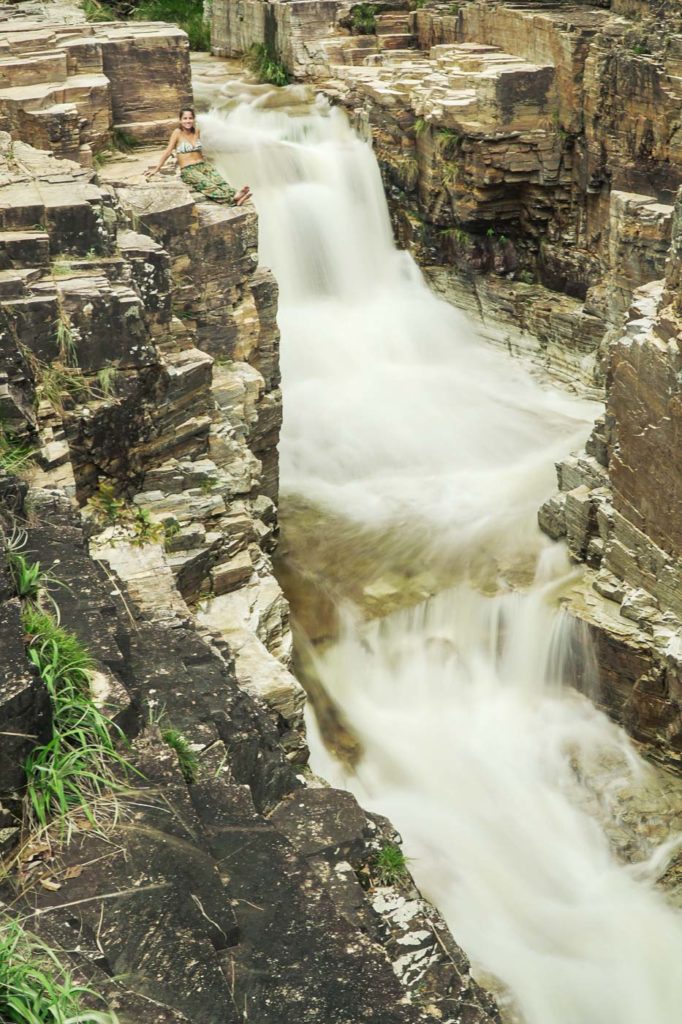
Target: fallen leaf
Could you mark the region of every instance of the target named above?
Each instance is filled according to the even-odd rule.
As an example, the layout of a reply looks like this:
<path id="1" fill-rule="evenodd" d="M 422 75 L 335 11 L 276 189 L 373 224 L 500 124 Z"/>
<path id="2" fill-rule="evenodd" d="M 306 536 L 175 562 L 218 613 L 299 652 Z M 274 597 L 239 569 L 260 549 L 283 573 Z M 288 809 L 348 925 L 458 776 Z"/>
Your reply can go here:
<path id="1" fill-rule="evenodd" d="M 63 879 L 65 880 L 78 877 L 82 874 L 83 869 L 83 865 L 73 865 L 65 870 L 63 873 Z"/>
<path id="2" fill-rule="evenodd" d="M 50 878 L 40 878 L 39 880 L 41 885 L 47 890 L 51 892 L 57 891 L 61 889 L 61 883 L 57 882 Z"/>

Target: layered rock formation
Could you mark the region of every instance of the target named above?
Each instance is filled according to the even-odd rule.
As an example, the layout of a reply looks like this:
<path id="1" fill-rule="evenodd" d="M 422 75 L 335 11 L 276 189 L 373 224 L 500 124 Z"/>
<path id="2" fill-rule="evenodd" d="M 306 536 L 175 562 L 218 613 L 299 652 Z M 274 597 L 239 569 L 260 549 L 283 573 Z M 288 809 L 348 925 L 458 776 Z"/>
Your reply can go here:
<path id="1" fill-rule="evenodd" d="M 100 993 L 122 1024 L 243 1021 L 420 1022 L 465 1019 L 475 1024 L 498 1020 L 496 1007 L 471 979 L 468 963 L 434 910 L 422 900 L 404 869 L 390 879 L 375 872 L 378 854 L 400 841 L 388 822 L 363 812 L 352 797 L 314 781 L 306 788 L 302 689 L 291 673 L 288 609 L 270 567 L 277 530 L 277 443 L 281 419 L 276 283 L 258 263 L 256 214 L 252 207 L 219 207 L 191 193 L 172 171 L 148 182 L 141 173 L 151 155 L 116 153 L 117 128 L 144 140 L 167 134 L 166 115 L 187 101 L 190 78 L 185 36 L 164 26 L 21 23 L 8 23 L 7 88 L 0 91 L 7 129 L 0 136 L 0 506 L 2 553 L 0 568 L 0 852 L 6 855 L 0 901 L 4 922 L 10 909 L 69 961 L 75 977 Z M 29 751 L 49 737 L 55 709 L 28 653 L 20 584 L 6 564 L 8 551 L 43 567 L 62 627 L 77 637 L 92 655 L 91 690 L 95 702 L 127 737 L 130 769 L 92 810 L 99 826 L 75 811 L 69 817 L 70 845 L 58 823 L 46 831 L 21 833 L 24 766 Z M 164 738 L 171 729 L 191 755 L 191 771 Z M 75 64 L 88 58 L 93 80 L 81 95 Z M 23 461 L 21 477 L 10 472 L 12 455 Z M 164 90 L 155 90 L 156 73 L 164 66 Z"/>

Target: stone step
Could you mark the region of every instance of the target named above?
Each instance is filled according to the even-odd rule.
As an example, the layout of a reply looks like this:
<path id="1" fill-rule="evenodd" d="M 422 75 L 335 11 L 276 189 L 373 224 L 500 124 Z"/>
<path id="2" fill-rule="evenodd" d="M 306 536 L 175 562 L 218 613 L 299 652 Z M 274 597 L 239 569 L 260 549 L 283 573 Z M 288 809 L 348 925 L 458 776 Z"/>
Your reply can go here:
<path id="1" fill-rule="evenodd" d="M 0 231 L 0 265 L 3 269 L 27 267 L 46 267 L 49 262 L 49 237 L 46 232 L 35 230 L 20 230 L 16 231 Z"/>
<path id="2" fill-rule="evenodd" d="M 0 89 L 11 87 L 18 87 L 38 85 L 48 82 L 63 82 L 67 77 L 67 58 L 64 51 L 47 51 L 40 53 L 25 55 L 14 55 L 10 57 L 0 57 Z"/>
<path id="3" fill-rule="evenodd" d="M 415 36 L 408 33 L 403 33 L 399 34 L 390 34 L 380 35 L 376 38 L 380 50 L 405 49 L 416 47 L 417 40 Z"/>
<path id="4" fill-rule="evenodd" d="M 398 12 L 386 12 L 388 13 L 376 15 L 376 35 L 399 33 L 412 33 L 414 26 L 414 19 L 412 15 Z"/>
<path id="5" fill-rule="evenodd" d="M 36 269 L 6 269 L 0 271 L 0 300 L 20 297 L 25 295 L 27 291 L 27 285 L 40 276 L 40 270 Z"/>
<path id="6" fill-rule="evenodd" d="M 154 145 L 167 142 L 172 132 L 177 126 L 177 117 L 141 122 L 114 122 L 114 128 L 130 136 L 141 145 Z"/>

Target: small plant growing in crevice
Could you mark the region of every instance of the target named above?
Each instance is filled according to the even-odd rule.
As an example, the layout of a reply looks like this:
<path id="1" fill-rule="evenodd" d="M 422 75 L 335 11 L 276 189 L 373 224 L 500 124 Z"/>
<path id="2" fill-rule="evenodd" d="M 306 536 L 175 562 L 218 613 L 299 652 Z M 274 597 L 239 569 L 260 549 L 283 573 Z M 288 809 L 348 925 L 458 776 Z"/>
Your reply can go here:
<path id="1" fill-rule="evenodd" d="M 124 499 L 116 497 L 115 484 L 103 480 L 99 481 L 97 493 L 88 499 L 87 505 L 101 524 L 108 525 L 124 524 L 128 511 Z"/>
<path id="2" fill-rule="evenodd" d="M 56 338 L 61 362 L 66 366 L 76 367 L 78 364 L 78 356 L 76 338 L 76 334 L 65 311 L 60 308 L 58 317 L 55 323 Z"/>
<path id="3" fill-rule="evenodd" d="M 141 145 L 136 137 L 119 127 L 114 126 L 112 134 L 112 142 L 115 149 L 120 152 L 125 153 L 130 153 Z"/>
<path id="4" fill-rule="evenodd" d="M 136 546 L 143 546 L 147 544 L 160 542 L 164 537 L 165 532 L 163 524 L 153 520 L 149 511 L 144 508 L 137 508 L 134 513 L 132 519 L 132 526 L 134 533 L 133 538 L 131 542 Z"/>
<path id="5" fill-rule="evenodd" d="M 189 784 L 195 782 L 198 773 L 199 765 L 198 759 L 188 740 L 181 732 L 174 728 L 168 727 L 161 732 L 161 736 L 165 744 L 175 751 L 180 769 L 184 779 Z"/>
<path id="6" fill-rule="evenodd" d="M 393 843 L 385 843 L 373 857 L 369 864 L 372 880 L 376 883 L 382 885 L 396 885 L 407 880 L 409 876 L 406 857 L 400 847 Z"/>
<path id="7" fill-rule="evenodd" d="M 113 366 L 107 366 L 100 369 L 96 375 L 98 387 L 103 398 L 110 399 L 115 395 L 117 387 L 119 372 L 117 368 Z"/>
<path id="8" fill-rule="evenodd" d="M 414 129 L 415 137 L 419 137 L 426 133 L 428 129 L 428 124 L 426 120 L 422 117 L 416 117 L 414 124 Z"/>
<path id="9" fill-rule="evenodd" d="M 0 918 L 0 1020 L 5 1024 L 117 1024 L 118 1019 L 114 1013 L 84 1008 L 83 1003 L 101 999 L 91 989 L 76 984 L 55 951 L 25 930 L 19 919 Z"/>
<path id="10" fill-rule="evenodd" d="M 443 156 L 449 155 L 456 149 L 461 148 L 463 140 L 461 136 L 455 131 L 447 128 L 438 129 L 435 136 L 438 148 Z"/>
<path id="11" fill-rule="evenodd" d="M 271 47 L 264 44 L 254 44 L 247 53 L 247 63 L 249 68 L 258 78 L 261 83 L 283 86 L 289 84 L 290 78 L 286 68 Z"/>
<path id="12" fill-rule="evenodd" d="M 0 471 L 12 476 L 16 476 L 29 467 L 34 456 L 32 449 L 22 441 L 18 440 L 11 431 L 0 422 Z"/>
<path id="13" fill-rule="evenodd" d="M 351 29 L 358 34 L 374 34 L 376 30 L 376 21 L 377 7 L 373 4 L 364 2 L 354 6 L 351 11 Z"/>
<path id="14" fill-rule="evenodd" d="M 75 400 L 88 397 L 90 390 L 79 368 L 66 365 L 57 360 L 49 365 L 41 364 L 36 367 L 37 391 L 38 397 L 48 401 L 57 412 L 63 413 L 66 399 L 71 399 Z"/>

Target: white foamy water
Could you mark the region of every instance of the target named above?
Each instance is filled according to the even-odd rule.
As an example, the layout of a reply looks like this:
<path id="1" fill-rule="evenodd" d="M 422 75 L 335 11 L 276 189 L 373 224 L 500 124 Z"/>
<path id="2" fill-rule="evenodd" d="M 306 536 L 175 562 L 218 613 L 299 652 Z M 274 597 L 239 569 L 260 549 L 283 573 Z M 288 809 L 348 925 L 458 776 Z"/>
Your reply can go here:
<path id="1" fill-rule="evenodd" d="M 464 585 L 368 626 L 348 613 L 340 640 L 316 661 L 320 678 L 342 709 L 366 751 L 356 774 L 344 780 L 368 805 L 390 816 L 404 834 L 414 875 L 446 915 L 456 937 L 475 961 L 508 985 L 527 1024 L 678 1024 L 682 1017 L 682 920 L 652 888 L 658 857 L 633 869 L 616 862 L 600 824 L 617 818 L 619 786 L 646 772 L 621 732 L 567 686 L 576 671 L 589 672 L 590 658 L 584 639 L 557 611 L 561 556 L 545 546 L 535 585 L 527 593 L 485 598 Z M 536 383 L 522 366 L 482 344 L 470 322 L 429 294 L 410 259 L 394 249 L 379 174 L 370 148 L 352 134 L 341 113 L 321 105 L 289 111 L 260 105 L 245 96 L 243 102 L 201 118 L 204 138 L 234 183 L 250 182 L 260 215 L 261 261 L 272 266 L 279 282 L 285 422 L 282 449 L 282 488 L 341 512 L 362 526 L 383 524 L 431 535 L 434 550 L 480 546 L 544 549 L 534 523 L 537 504 L 553 489 L 553 463 L 586 437 L 594 407 Z M 316 743 L 317 765 L 335 782 L 342 773 Z"/>

